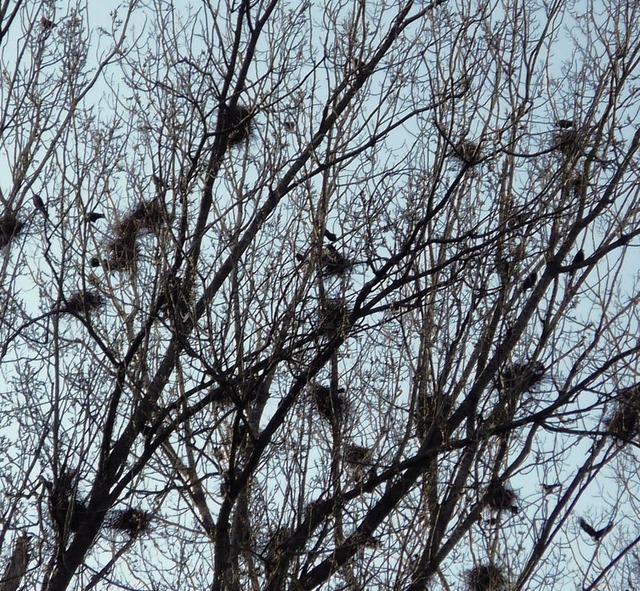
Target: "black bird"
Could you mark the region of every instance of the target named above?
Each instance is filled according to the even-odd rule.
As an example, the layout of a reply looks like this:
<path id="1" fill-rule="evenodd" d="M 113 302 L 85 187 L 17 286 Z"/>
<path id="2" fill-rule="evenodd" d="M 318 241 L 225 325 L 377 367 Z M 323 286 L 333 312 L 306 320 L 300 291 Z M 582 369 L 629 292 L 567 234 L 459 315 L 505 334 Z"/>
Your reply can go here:
<path id="1" fill-rule="evenodd" d="M 303 262 L 305 259 L 304 255 L 303 255 L 300 253 L 296 253 L 295 256 L 296 260 L 300 262 Z"/>
<path id="2" fill-rule="evenodd" d="M 47 209 L 42 199 L 38 194 L 34 194 L 33 197 L 33 202 L 37 210 L 41 212 L 47 220 L 49 219 L 49 215 L 48 214 Z"/>
<path id="3" fill-rule="evenodd" d="M 560 483 L 546 484 L 548 483 L 542 483 L 541 486 L 544 494 L 548 494 L 551 493 L 559 487 L 560 487 Z"/>
<path id="4" fill-rule="evenodd" d="M 88 213 L 86 216 L 87 222 L 88 220 L 91 224 L 92 223 L 100 219 L 105 218 L 105 214 L 100 213 L 95 211 L 92 212 Z"/>
<path id="5" fill-rule="evenodd" d="M 337 235 L 326 229 L 325 228 L 324 235 L 329 241 L 334 242 L 338 240 Z"/>
<path id="6" fill-rule="evenodd" d="M 50 19 L 44 16 L 41 19 L 40 23 L 43 30 L 48 31 L 52 30 L 56 25 L 58 23 L 56 23 Z"/>
<path id="7" fill-rule="evenodd" d="M 571 263 L 571 267 L 577 266 L 583 263 L 585 259 L 585 255 L 583 250 L 581 248 L 576 254 L 573 259 Z M 575 268 L 570 270 L 569 275 L 569 276 L 573 276 L 573 273 L 574 275 L 576 269 Z"/>
<path id="8" fill-rule="evenodd" d="M 537 281 L 537 272 L 533 271 L 526 277 L 522 284 L 522 291 L 525 291 L 533 288 L 535 285 Z"/>
<path id="9" fill-rule="evenodd" d="M 579 523 L 580 527 L 595 541 L 599 541 L 607 534 L 612 530 L 613 526 L 613 521 L 606 526 L 598 530 L 596 530 L 582 518 L 580 518 Z"/>
<path id="10" fill-rule="evenodd" d="M 558 119 L 556 123 L 558 128 L 563 129 L 567 129 L 573 127 L 574 123 L 573 120 L 563 119 Z"/>

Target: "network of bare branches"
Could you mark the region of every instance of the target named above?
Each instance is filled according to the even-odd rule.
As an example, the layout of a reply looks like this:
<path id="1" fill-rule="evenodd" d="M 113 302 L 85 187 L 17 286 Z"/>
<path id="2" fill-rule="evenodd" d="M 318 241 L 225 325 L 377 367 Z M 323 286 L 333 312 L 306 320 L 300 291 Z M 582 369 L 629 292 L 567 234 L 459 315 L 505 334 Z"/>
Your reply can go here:
<path id="1" fill-rule="evenodd" d="M 15 0 L 0 7 L 0 273 L 0 471 L 0 591 L 209 589 L 213 591 L 350 591 L 638 589 L 640 404 L 639 283 L 634 251 L 640 243 L 640 4 L 620 1 L 585 3 L 518 1 L 285 2 L 278 0 L 67 2 Z"/>

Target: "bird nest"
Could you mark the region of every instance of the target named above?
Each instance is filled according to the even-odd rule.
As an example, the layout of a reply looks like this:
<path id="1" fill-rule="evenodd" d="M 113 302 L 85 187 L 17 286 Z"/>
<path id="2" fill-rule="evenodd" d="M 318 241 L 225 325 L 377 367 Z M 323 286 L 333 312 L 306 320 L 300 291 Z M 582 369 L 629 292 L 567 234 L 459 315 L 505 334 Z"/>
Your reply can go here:
<path id="1" fill-rule="evenodd" d="M 110 241 L 107 247 L 109 254 L 106 264 L 109 270 L 114 271 L 135 271 L 140 253 L 139 247 L 136 241 L 136 236 L 128 234 L 122 235 Z"/>
<path id="2" fill-rule="evenodd" d="M 490 483 L 485 494 L 485 500 L 490 509 L 497 512 L 508 510 L 515 514 L 517 513 L 519 509 L 516 504 L 517 496 L 514 491 L 506 487 L 498 480 L 494 479 Z"/>
<path id="3" fill-rule="evenodd" d="M 570 157 L 582 154 L 584 152 L 585 144 L 585 135 L 583 131 L 570 127 L 569 128 L 559 129 L 554 133 L 553 140 L 553 147 L 562 153 L 565 157 Z"/>
<path id="4" fill-rule="evenodd" d="M 321 265 L 323 275 L 328 276 L 344 275 L 352 266 L 352 262 L 343 255 L 332 245 L 328 245 L 322 249 L 320 257 L 320 267 Z"/>
<path id="5" fill-rule="evenodd" d="M 617 393 L 617 398 L 614 410 L 610 417 L 606 421 L 606 428 L 608 433 L 624 442 L 628 442 L 636 437 L 640 434 L 640 384 L 635 385 L 621 390 Z"/>
<path id="6" fill-rule="evenodd" d="M 13 213 L 5 213 L 0 219 L 0 247 L 3 247 L 9 244 L 13 238 L 17 236 L 24 227 L 24 223 L 19 221 Z"/>
<path id="7" fill-rule="evenodd" d="M 91 290 L 74 292 L 66 301 L 66 305 L 62 309 L 65 313 L 76 314 L 87 313 L 100 307 L 104 304 L 104 298 L 98 293 Z"/>
<path id="8" fill-rule="evenodd" d="M 536 386 L 541 383 L 545 375 L 545 366 L 538 361 L 527 363 L 513 363 L 506 366 L 501 372 L 496 385 L 500 392 L 510 395 L 518 395 L 531 390 Z"/>
<path id="9" fill-rule="evenodd" d="M 352 444 L 345 447 L 343 455 L 344 462 L 355 468 L 369 466 L 371 465 L 371 457 L 372 451 L 366 447 Z"/>
<path id="10" fill-rule="evenodd" d="M 470 165 L 477 164 L 481 159 L 481 149 L 479 145 L 472 141 L 464 140 L 455 145 L 451 155 L 464 163 Z"/>
<path id="11" fill-rule="evenodd" d="M 340 423 L 348 413 L 348 404 L 344 392 L 344 387 L 334 391 L 332 388 L 315 383 L 311 388 L 311 395 L 321 418 L 333 424 Z"/>
<path id="12" fill-rule="evenodd" d="M 349 309 L 343 300 L 334 298 L 330 298 L 322 303 L 319 310 L 319 330 L 320 334 L 331 336 L 338 334 L 343 336 L 347 334 L 349 329 Z"/>
<path id="13" fill-rule="evenodd" d="M 156 231 L 166 223 L 167 215 L 164 204 L 159 199 L 155 198 L 147 201 L 140 201 L 136 204 L 131 213 L 116 223 L 115 228 L 116 235 L 123 241 L 135 241 L 139 236 L 148 232 Z"/>
<path id="14" fill-rule="evenodd" d="M 248 107 L 241 105 L 226 105 L 223 110 L 222 133 L 228 146 L 238 145 L 250 139 L 253 129 L 253 121 L 254 113 Z"/>
<path id="15" fill-rule="evenodd" d="M 467 587 L 469 591 L 503 591 L 507 586 L 507 581 L 501 569 L 492 563 L 477 566 L 467 572 Z"/>
<path id="16" fill-rule="evenodd" d="M 140 509 L 130 507 L 123 510 L 117 510 L 113 512 L 107 522 L 107 526 L 114 530 L 125 532 L 134 537 L 138 535 L 149 531 L 153 516 L 151 513 Z"/>
<path id="17" fill-rule="evenodd" d="M 164 204 L 158 199 L 153 199 L 148 201 L 140 201 L 133 210 L 129 217 L 135 225 L 138 233 L 146 231 L 154 231 L 161 227 L 165 224 L 167 217 Z"/>

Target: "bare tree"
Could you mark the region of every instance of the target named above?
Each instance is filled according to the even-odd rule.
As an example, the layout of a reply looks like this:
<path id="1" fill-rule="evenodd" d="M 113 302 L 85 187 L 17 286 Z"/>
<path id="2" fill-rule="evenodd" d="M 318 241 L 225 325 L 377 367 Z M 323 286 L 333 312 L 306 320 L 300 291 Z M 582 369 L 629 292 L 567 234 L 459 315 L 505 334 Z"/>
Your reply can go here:
<path id="1" fill-rule="evenodd" d="M 632 589 L 637 587 L 638 445 L 640 418 L 637 270 L 632 254 L 640 235 L 638 73 L 640 54 L 639 7 L 627 1 L 571 7 L 561 1 L 352 3 L 200 2 L 185 8 L 156 0 L 114 6 L 15 1 L 0 8 L 1 71 L 0 88 L 2 311 L 0 324 L 2 475 L 0 546 L 9 573 L 24 548 L 17 586 L 52 591 L 67 589 L 356 590 Z"/>

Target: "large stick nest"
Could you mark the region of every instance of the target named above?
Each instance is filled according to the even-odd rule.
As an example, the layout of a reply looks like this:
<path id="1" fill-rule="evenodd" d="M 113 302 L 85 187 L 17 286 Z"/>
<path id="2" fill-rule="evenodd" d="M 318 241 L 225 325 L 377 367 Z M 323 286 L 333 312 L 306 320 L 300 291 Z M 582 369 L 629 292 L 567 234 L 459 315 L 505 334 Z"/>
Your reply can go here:
<path id="1" fill-rule="evenodd" d="M 332 336 L 336 334 L 343 336 L 346 335 L 349 329 L 349 310 L 346 304 L 342 299 L 332 298 L 324 301 L 321 305 L 319 311 L 319 333 L 323 335 Z"/>
<path id="2" fill-rule="evenodd" d="M 92 290 L 74 292 L 66 301 L 66 305 L 62 309 L 63 312 L 77 315 L 82 314 L 86 314 L 100 307 L 104 304 L 104 299 L 100 294 Z"/>
<path id="3" fill-rule="evenodd" d="M 467 572 L 467 585 L 469 591 L 501 591 L 505 590 L 507 586 L 507 582 L 502 570 L 491 562 L 487 564 L 477 566 Z"/>
<path id="4" fill-rule="evenodd" d="M 311 387 L 311 395 L 321 418 L 333 424 L 338 424 L 345 418 L 348 412 L 348 404 L 344 392 L 344 387 L 334 391 L 329 387 L 314 383 Z"/>
<path id="5" fill-rule="evenodd" d="M 238 145 L 250 139 L 253 129 L 253 123 L 254 113 L 248 107 L 241 105 L 232 106 L 226 105 L 223 111 L 222 133 L 228 146 L 233 146 Z"/>
<path id="6" fill-rule="evenodd" d="M 19 221 L 13 213 L 6 213 L 0 217 L 0 248 L 9 244 L 13 238 L 19 234 L 24 227 L 24 223 Z"/>
<path id="7" fill-rule="evenodd" d="M 531 390 L 541 383 L 545 375 L 545 366 L 538 361 L 527 363 L 513 363 L 506 366 L 501 372 L 496 384 L 500 392 L 510 397 L 518 395 Z"/>
<path id="8" fill-rule="evenodd" d="M 107 522 L 106 525 L 112 529 L 125 532 L 134 537 L 138 535 L 149 531 L 152 520 L 152 513 L 139 509 L 131 507 L 126 509 L 114 511 Z"/>
<path id="9" fill-rule="evenodd" d="M 515 514 L 517 513 L 519 509 L 516 504 L 517 498 L 517 494 L 498 480 L 495 479 L 490 482 L 486 492 L 485 499 L 488 506 L 493 510 L 498 512 L 508 510 Z"/>
<path id="10" fill-rule="evenodd" d="M 614 410 L 612 414 L 606 421 L 606 431 L 623 442 L 628 442 L 637 437 L 640 433 L 640 383 L 619 391 L 616 397 L 616 402 Z"/>

